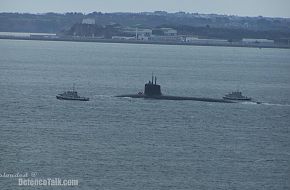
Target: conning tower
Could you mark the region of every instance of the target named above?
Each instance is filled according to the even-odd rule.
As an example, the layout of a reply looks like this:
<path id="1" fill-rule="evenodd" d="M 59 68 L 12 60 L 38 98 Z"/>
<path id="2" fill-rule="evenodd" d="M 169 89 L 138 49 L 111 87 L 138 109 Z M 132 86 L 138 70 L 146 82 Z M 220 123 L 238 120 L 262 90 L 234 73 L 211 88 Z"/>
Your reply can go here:
<path id="1" fill-rule="evenodd" d="M 157 78 L 156 76 L 154 77 L 152 73 L 152 80 L 145 84 L 144 93 L 147 96 L 158 96 L 162 95 L 161 90 L 161 86 L 156 83 L 157 82 Z M 155 78 L 155 83 L 153 83 L 153 81 Z"/>

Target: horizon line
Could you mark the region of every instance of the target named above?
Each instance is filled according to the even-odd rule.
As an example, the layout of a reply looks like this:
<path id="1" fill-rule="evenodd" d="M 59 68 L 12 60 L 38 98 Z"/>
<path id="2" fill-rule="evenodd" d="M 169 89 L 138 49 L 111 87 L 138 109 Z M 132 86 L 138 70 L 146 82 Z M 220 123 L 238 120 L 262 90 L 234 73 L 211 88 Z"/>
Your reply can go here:
<path id="1" fill-rule="evenodd" d="M 105 12 L 99 11 L 85 12 L 77 11 L 59 12 L 55 12 L 51 11 L 45 12 L 28 12 L 14 11 L 16 12 L 1 11 L 0 14 L 5 14 L 9 13 L 16 14 L 29 14 L 42 15 L 51 13 L 56 14 L 61 14 L 63 15 L 69 13 L 76 13 L 86 15 L 94 13 L 111 14 L 122 13 L 127 14 L 125 13 L 134 14 L 148 13 L 163 12 L 169 14 L 183 13 L 188 14 L 208 15 L 214 15 L 225 16 L 244 17 L 255 18 L 259 17 L 266 18 L 273 18 L 286 19 L 290 19 L 290 17 L 269 16 L 258 15 L 256 16 L 250 16 L 240 15 L 230 14 L 212 13 L 208 13 L 190 12 L 180 11 L 174 12 L 158 10 L 154 11 L 150 11 L 132 12 L 123 11 Z"/>

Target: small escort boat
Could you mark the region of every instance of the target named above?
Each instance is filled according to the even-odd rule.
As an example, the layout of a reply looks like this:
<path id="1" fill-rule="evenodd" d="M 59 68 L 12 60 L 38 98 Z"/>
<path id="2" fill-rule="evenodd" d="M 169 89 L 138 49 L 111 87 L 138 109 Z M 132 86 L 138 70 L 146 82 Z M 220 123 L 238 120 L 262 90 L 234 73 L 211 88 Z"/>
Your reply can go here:
<path id="1" fill-rule="evenodd" d="M 70 100 L 85 101 L 89 101 L 89 98 L 85 97 L 82 97 L 78 95 L 77 90 L 76 92 L 74 87 L 73 85 L 73 90 L 71 91 L 67 91 L 57 95 L 56 98 L 60 100 Z"/>
<path id="2" fill-rule="evenodd" d="M 234 91 L 230 93 L 225 95 L 225 96 L 222 98 L 226 100 L 230 100 L 245 101 L 251 101 L 252 99 L 252 98 L 245 96 L 242 95 L 242 92 L 238 91 Z"/>

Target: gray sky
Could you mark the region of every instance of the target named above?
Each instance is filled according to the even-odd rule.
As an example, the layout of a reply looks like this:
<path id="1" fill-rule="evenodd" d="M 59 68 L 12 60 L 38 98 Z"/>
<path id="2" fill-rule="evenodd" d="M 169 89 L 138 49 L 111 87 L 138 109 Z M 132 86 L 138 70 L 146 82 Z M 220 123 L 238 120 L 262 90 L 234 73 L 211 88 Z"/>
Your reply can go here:
<path id="1" fill-rule="evenodd" d="M 161 10 L 172 12 L 184 11 L 187 12 L 210 13 L 246 16 L 259 16 L 282 17 L 286 17 L 290 18 L 290 0 L 144 0 L 140 1 L 136 0 L 0 0 L 0 12 L 20 12 L 35 13 L 56 12 L 60 13 L 69 12 L 78 12 L 87 13 L 95 11 L 108 12 L 139 12 Z"/>

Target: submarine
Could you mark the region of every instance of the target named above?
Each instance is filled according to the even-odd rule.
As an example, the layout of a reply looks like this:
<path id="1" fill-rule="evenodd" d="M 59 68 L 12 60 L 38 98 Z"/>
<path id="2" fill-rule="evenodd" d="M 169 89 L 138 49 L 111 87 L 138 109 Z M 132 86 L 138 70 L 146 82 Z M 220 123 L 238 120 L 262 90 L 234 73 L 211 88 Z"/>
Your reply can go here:
<path id="1" fill-rule="evenodd" d="M 185 100 L 198 101 L 209 102 L 228 103 L 236 103 L 238 102 L 226 99 L 222 99 L 199 97 L 187 97 L 179 96 L 163 95 L 161 92 L 161 87 L 158 83 L 157 85 L 157 77 L 152 75 L 152 77 L 151 82 L 149 79 L 149 82 L 145 84 L 144 91 L 145 92 L 140 92 L 136 94 L 131 94 L 119 95 L 115 97 L 121 97 L 140 98 L 149 99 L 168 100 Z"/>

